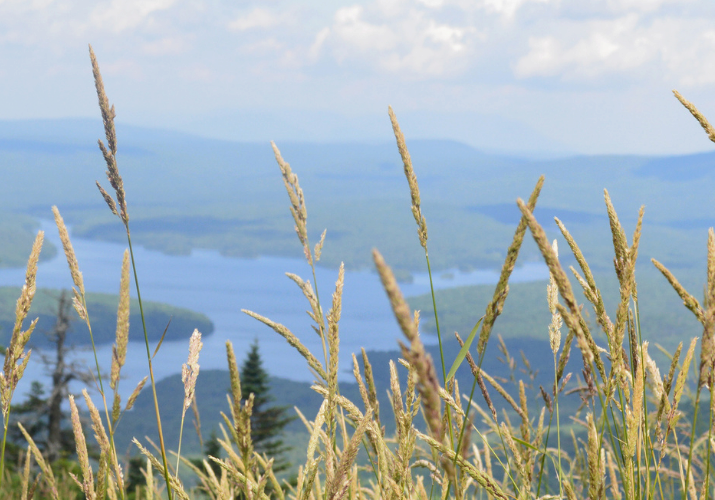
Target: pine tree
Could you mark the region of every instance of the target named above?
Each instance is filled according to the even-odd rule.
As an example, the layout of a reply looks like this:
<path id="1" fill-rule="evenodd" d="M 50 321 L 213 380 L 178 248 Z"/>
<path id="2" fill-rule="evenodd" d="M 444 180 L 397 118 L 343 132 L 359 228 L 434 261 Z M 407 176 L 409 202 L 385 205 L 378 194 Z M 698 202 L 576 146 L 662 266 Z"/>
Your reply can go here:
<path id="1" fill-rule="evenodd" d="M 285 427 L 297 417 L 288 415 L 289 407 L 270 405 L 275 399 L 270 395 L 269 376 L 263 368 L 259 350 L 258 340 L 255 340 L 241 368 L 240 375 L 242 394 L 246 399 L 252 392 L 254 396 L 253 411 L 251 419 L 251 428 L 254 448 L 258 453 L 265 454 L 270 458 L 274 458 L 274 471 L 279 472 L 284 471 L 292 465 L 281 455 L 290 449 L 280 437 Z"/>
<path id="2" fill-rule="evenodd" d="M 219 464 L 209 458 L 209 457 L 222 458 L 222 454 L 223 448 L 218 439 L 215 429 L 211 431 L 209 439 L 203 443 L 203 457 L 199 458 L 190 459 L 193 465 L 199 469 L 204 471 L 204 465 L 203 460 L 206 459 L 213 472 L 217 478 L 220 478 L 222 473 L 222 469 Z"/>

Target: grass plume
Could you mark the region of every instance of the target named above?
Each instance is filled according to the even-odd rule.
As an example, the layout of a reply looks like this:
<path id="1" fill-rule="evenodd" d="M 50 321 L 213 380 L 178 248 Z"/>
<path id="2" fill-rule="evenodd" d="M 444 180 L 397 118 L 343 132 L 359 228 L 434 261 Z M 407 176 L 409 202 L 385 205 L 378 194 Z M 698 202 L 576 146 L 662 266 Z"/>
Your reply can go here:
<path id="1" fill-rule="evenodd" d="M 110 210 L 122 220 L 126 232 L 143 329 L 151 384 L 154 397 L 154 403 L 164 474 L 169 500 L 173 498 L 172 489 L 167 462 L 167 457 L 164 440 L 153 369 L 147 329 L 131 238 L 125 192 L 122 178 L 119 173 L 116 159 L 117 149 L 117 140 L 114 119 L 116 115 L 114 107 L 109 105 L 97 59 L 90 44 L 89 50 L 95 86 L 104 127 L 107 146 L 99 139 L 98 143 L 107 167 L 106 175 L 115 192 L 116 203 L 97 181 L 96 183 Z M 118 480 L 122 480 L 118 475 Z"/>
<path id="2" fill-rule="evenodd" d="M 697 337 L 674 351 L 665 377 L 650 352 L 655 344 L 642 329 L 635 270 L 645 213 L 641 207 L 630 244 L 608 191 L 603 192 L 620 295 L 614 311 L 608 310 L 583 252 L 560 219 L 555 221 L 579 267 L 570 269 L 596 314 L 594 324 L 589 323 L 561 261 L 557 241 L 551 241 L 533 213 L 545 179 L 540 177 L 528 201 L 516 201 L 521 214 L 491 299 L 476 305 L 474 311 L 486 311 L 465 340 L 454 332 L 461 349 L 447 378 L 429 257 L 427 226 L 415 170 L 404 136 L 391 107 L 389 115 L 410 193 L 410 205 L 427 263 L 440 348 L 443 382 L 419 332 L 419 312 L 411 309 L 380 251 L 373 250 L 373 260 L 404 342 L 399 342 L 401 358 L 376 367 L 365 350 L 352 356 L 357 398 L 353 402 L 339 384 L 342 314 L 346 267 L 340 265 L 328 314 L 323 314 L 315 272 L 328 234 L 324 230 L 314 246 L 309 241 L 307 199 L 296 175 L 275 144 L 271 144 L 288 196 L 295 231 L 313 275 L 312 281 L 288 273 L 308 303 L 308 315 L 324 349 L 322 361 L 288 327 L 252 311 L 243 311 L 278 333 L 300 353 L 316 377 L 312 390 L 323 400 L 316 414 L 298 413 L 306 428 L 305 461 L 294 470 L 296 481 L 288 482 L 275 469 L 278 458 L 256 452 L 257 429 L 252 428 L 260 398 L 243 387 L 232 342 L 225 343 L 230 385 L 218 440 L 220 454 L 194 463 L 181 455 L 184 419 L 189 406 L 195 406 L 201 335 L 196 329 L 189 342 L 189 355 L 181 373 L 184 390 L 175 468 L 169 468 L 163 434 L 150 351 L 132 245 L 124 184 L 118 169 L 114 107 L 109 104 L 95 54 L 89 51 L 106 139 L 99 141 L 112 194 L 100 187 L 100 193 L 126 230 L 128 247 L 122 259 L 115 343 L 112 348 L 110 385 L 115 397 L 109 406 L 95 349 L 97 384 L 104 407 L 103 414 L 85 389 L 83 395 L 99 453 L 91 457 L 74 396 L 69 402 L 77 458 L 73 475 L 57 473 L 26 429 L 20 426 L 29 448 L 14 467 L 4 467 L 4 437 L 0 479 L 0 497 L 39 497 L 65 500 L 133 498 L 326 500 L 468 498 L 507 499 L 623 499 L 708 498 L 712 483 L 715 343 L 715 230 L 708 231 L 705 297 L 699 302 L 660 261 L 652 260 L 681 300 L 702 325 L 699 354 Z M 553 383 L 541 383 L 525 354 L 520 367 L 500 335 L 496 335 L 505 371 L 481 369 L 493 329 L 509 293 L 509 282 L 528 229 L 551 273 L 541 306 L 551 319 L 540 326 L 553 357 Z M 142 483 L 131 493 L 113 441 L 117 424 L 135 402 L 147 379 L 141 380 L 122 409 L 118 388 L 127 355 L 131 269 L 139 299 L 159 440 L 147 446 L 134 439 L 138 452 L 147 459 Z M 0 394 L 6 438 L 14 392 L 31 355 L 25 349 L 36 322 L 25 325 L 36 289 L 35 280 L 43 235 L 40 231 L 33 245 L 0 380 Z M 92 332 L 82 273 L 60 211 L 52 208 L 72 280 L 76 310 Z M 584 361 L 582 374 L 565 373 L 573 341 Z M 702 390 L 710 394 L 708 426 L 697 425 Z M 675 93 L 714 141 L 715 133 L 709 123 L 693 105 Z M 465 359 L 470 371 L 471 395 L 459 366 Z M 389 387 L 380 386 L 379 368 L 388 373 Z M 195 488 L 181 482 L 187 474 L 194 474 Z M 484 401 L 472 399 L 478 385 Z M 394 426 L 386 427 L 385 416 L 394 417 Z M 565 340 L 560 334 L 564 323 L 568 329 Z M 388 397 L 381 402 L 379 396 L 387 387 Z M 470 342 L 478 338 L 474 353 Z M 156 481 L 155 470 L 165 479 Z"/>
<path id="3" fill-rule="evenodd" d="M 44 238 L 44 231 L 39 231 L 34 241 L 28 262 L 25 277 L 25 282 L 21 290 L 20 296 L 16 304 L 15 315 L 15 321 L 10 342 L 6 349 L 3 370 L 0 374 L 0 407 L 3 417 L 3 435 L 2 446 L 0 450 L 0 487 L 5 475 L 5 451 L 7 439 L 7 434 L 10 423 L 11 402 L 18 383 L 23 375 L 30 358 L 31 350 L 25 353 L 25 347 L 39 319 L 32 321 L 27 329 L 23 331 L 23 324 L 29 312 L 36 290 L 36 283 L 37 267 Z"/>

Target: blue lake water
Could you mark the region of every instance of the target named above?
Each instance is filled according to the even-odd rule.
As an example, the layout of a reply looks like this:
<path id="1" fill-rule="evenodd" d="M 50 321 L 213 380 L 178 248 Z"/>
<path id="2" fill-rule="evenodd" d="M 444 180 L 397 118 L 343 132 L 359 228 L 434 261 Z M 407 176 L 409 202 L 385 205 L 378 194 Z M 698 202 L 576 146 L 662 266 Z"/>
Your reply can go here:
<path id="1" fill-rule="evenodd" d="M 313 377 L 302 357 L 271 329 L 242 313 L 240 309 L 249 309 L 287 326 L 319 359 L 323 358 L 320 340 L 310 327 L 311 321 L 305 312 L 310 307 L 299 288 L 284 275 L 289 271 L 313 282 L 310 268 L 304 260 L 269 257 L 242 259 L 223 257 L 217 251 L 196 250 L 189 256 L 171 256 L 139 247 L 135 251 L 142 298 L 188 308 L 206 314 L 215 324 L 214 333 L 203 338 L 204 344 L 199 360 L 202 369 L 226 369 L 225 342 L 230 339 L 240 363 L 254 338 L 258 339 L 265 368 L 272 375 L 300 381 L 312 381 Z M 340 323 L 341 379 L 352 379 L 351 352 L 359 353 L 361 347 L 371 350 L 394 350 L 401 335 L 376 272 L 367 271 L 345 272 L 342 317 Z M 118 294 L 121 262 L 124 245 L 72 238 L 87 291 Z M 70 288 L 72 283 L 56 229 L 53 223 L 42 221 L 46 239 L 53 242 L 60 250 L 57 257 L 38 266 L 37 287 Z M 153 363 L 156 380 L 180 372 L 188 353 L 188 340 L 164 342 Z M 148 373 L 145 343 L 130 342 L 121 384 L 123 396 L 127 396 L 138 381 Z M 497 283 L 498 271 L 484 270 L 465 273 L 450 269 L 448 276 L 445 272 L 437 273 L 435 287 L 440 289 L 466 285 Z M 318 267 L 317 272 L 318 286 L 326 315 L 337 276 L 337 270 Z M 520 282 L 548 279 L 548 269 L 540 262 L 526 264 L 514 270 L 511 282 Z M 412 283 L 400 286 L 407 297 L 429 292 L 429 279 L 427 273 L 417 273 Z M 37 356 L 31 361 L 18 390 L 18 396 L 27 390 L 31 380 L 46 378 Z M 24 269 L 0 269 L 0 285 L 20 286 L 24 281 Z M 100 365 L 109 373 L 112 346 L 103 345 L 98 350 Z M 79 352 L 78 356 L 94 366 L 91 352 Z M 425 343 L 436 342 L 435 336 L 424 335 Z"/>

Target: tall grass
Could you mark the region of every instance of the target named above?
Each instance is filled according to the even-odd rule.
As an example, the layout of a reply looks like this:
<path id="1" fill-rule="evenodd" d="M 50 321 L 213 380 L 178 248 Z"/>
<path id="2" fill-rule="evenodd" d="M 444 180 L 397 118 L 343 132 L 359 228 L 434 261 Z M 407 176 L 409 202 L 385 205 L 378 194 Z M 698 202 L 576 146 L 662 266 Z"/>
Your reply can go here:
<path id="1" fill-rule="evenodd" d="M 34 293 L 37 261 L 42 241 L 40 232 L 33 248 L 0 383 L 4 431 L 0 468 L 0 490 L 4 497 L 40 498 L 166 498 L 393 499 L 472 498 L 525 499 L 536 498 L 599 499 L 674 498 L 708 499 L 711 495 L 714 402 L 712 389 L 715 360 L 715 231 L 708 231 L 706 288 L 702 303 L 679 283 L 675 276 L 657 260 L 652 261 L 704 328 L 697 352 L 698 338 L 676 348 L 664 377 L 649 352 L 651 346 L 641 325 L 635 272 L 644 214 L 642 207 L 630 242 L 607 191 L 603 194 L 614 246 L 614 269 L 620 285 L 620 301 L 610 316 L 591 271 L 578 244 L 560 220 L 557 224 L 579 267 L 569 269 L 589 304 L 580 304 L 559 256 L 556 242 L 551 243 L 533 211 L 545 179 L 539 178 L 527 202 L 516 200 L 521 214 L 492 298 L 485 310 L 465 339 L 455 334 L 462 347 L 455 359 L 446 359 L 428 251 L 428 234 L 416 174 L 404 137 L 392 108 L 388 109 L 411 195 L 411 207 L 426 260 L 439 343 L 439 367 L 425 348 L 419 329 L 419 312 L 411 310 L 388 263 L 376 248 L 372 258 L 405 341 L 399 343 L 402 358 L 389 362 L 389 405 L 396 424 L 393 436 L 386 435 L 373 367 L 365 350 L 351 358 L 360 401 L 352 401 L 340 393 L 338 380 L 344 265 L 340 266 L 327 315 L 321 304 L 315 270 L 327 237 L 325 230 L 313 248 L 309 241 L 307 204 L 296 173 L 272 145 L 289 199 L 296 232 L 310 267 L 313 281 L 288 273 L 309 303 L 309 315 L 324 352 L 316 357 L 289 328 L 253 311 L 243 311 L 278 333 L 304 357 L 316 380 L 312 388 L 324 399 L 316 416 L 297 411 L 309 434 L 304 463 L 297 468 L 295 483 L 280 479 L 273 469 L 274 459 L 254 451 L 251 424 L 254 396 L 243 393 L 233 345 L 225 343 L 230 380 L 227 412 L 222 414 L 219 443 L 226 458 L 211 457 L 198 466 L 181 455 L 181 436 L 174 466 L 169 462 L 151 363 L 162 342 L 151 351 L 143 313 L 123 183 L 116 164 L 117 145 L 113 107 L 109 106 L 96 58 L 89 49 L 107 144 L 99 140 L 114 198 L 98 184 L 101 195 L 126 228 L 128 248 L 121 268 L 116 343 L 113 348 L 110 383 L 114 398 L 109 404 L 95 348 L 97 390 L 105 411 L 101 414 L 87 391 L 83 393 L 100 453 L 96 461 L 89 458 L 87 440 L 74 397 L 69 397 L 77 457 L 74 472 L 58 476 L 22 426 L 29 448 L 14 467 L 5 470 L 4 454 L 12 396 L 30 356 L 24 349 L 36 322 L 22 330 Z M 553 386 L 535 389 L 528 378 L 516 380 L 510 355 L 501 338 L 499 347 L 512 372 L 509 380 L 482 368 L 492 331 L 508 297 L 510 277 L 528 230 L 551 272 L 543 306 L 551 311 L 552 323 L 543 325 L 553 356 Z M 129 493 L 114 442 L 115 428 L 144 385 L 144 378 L 122 409 L 118 386 L 126 354 L 129 310 L 130 263 L 141 310 L 159 443 L 133 442 L 146 459 L 145 484 Z M 58 209 L 53 209 L 75 288 L 74 308 L 92 332 L 80 268 Z M 194 332 L 182 374 L 185 389 L 181 423 L 194 398 L 201 334 Z M 715 143 L 715 131 L 694 105 L 675 94 Z M 575 342 L 583 363 L 579 376 L 566 373 Z M 463 394 L 455 374 L 465 361 L 472 375 Z M 196 476 L 197 486 L 188 489 L 178 476 L 181 463 Z M 581 406 L 564 416 L 563 398 L 575 393 L 580 396 Z M 698 432 L 699 407 L 707 398 L 709 417 L 705 431 Z M 585 307 L 592 307 L 596 324 L 586 321 Z"/>

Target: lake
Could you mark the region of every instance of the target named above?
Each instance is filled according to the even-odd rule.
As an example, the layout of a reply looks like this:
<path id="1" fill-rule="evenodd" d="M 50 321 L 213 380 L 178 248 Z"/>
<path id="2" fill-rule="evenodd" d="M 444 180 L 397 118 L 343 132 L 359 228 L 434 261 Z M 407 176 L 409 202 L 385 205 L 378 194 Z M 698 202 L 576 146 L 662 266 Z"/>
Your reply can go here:
<path id="1" fill-rule="evenodd" d="M 254 339 L 258 339 L 265 368 L 270 375 L 301 381 L 313 381 L 312 376 L 303 358 L 270 328 L 242 313 L 240 309 L 249 309 L 286 326 L 321 360 L 323 356 L 321 342 L 310 326 L 312 322 L 305 312 L 311 308 L 300 290 L 284 273 L 291 272 L 313 282 L 310 268 L 303 259 L 264 257 L 245 259 L 223 257 L 217 251 L 195 250 L 188 256 L 171 256 L 136 246 L 135 255 L 143 300 L 162 302 L 204 313 L 214 322 L 215 331 L 203 339 L 204 345 L 199 360 L 202 369 L 226 369 L 225 342 L 230 339 L 240 364 Z M 395 320 L 377 274 L 370 270 L 345 272 L 342 317 L 340 323 L 340 376 L 342 380 L 352 380 L 351 352 L 359 353 L 361 347 L 371 350 L 395 350 L 402 335 Z M 87 291 L 117 294 L 124 245 L 74 238 L 72 240 Z M 39 264 L 37 276 L 38 288 L 71 288 L 72 282 L 54 222 L 42 220 L 45 237 L 60 249 L 56 258 Z M 179 373 L 188 353 L 188 340 L 165 342 L 154 360 L 155 380 Z M 120 383 L 122 397 L 127 397 L 138 381 L 148 373 L 145 343 L 130 341 L 126 363 L 121 373 L 127 378 Z M 436 272 L 435 288 L 497 283 L 498 271 L 486 270 L 463 273 L 457 270 Z M 317 267 L 317 279 L 324 310 L 327 315 L 338 270 Z M 514 270 L 511 282 L 519 282 L 549 279 L 545 263 L 526 263 Z M 38 356 L 33 355 L 15 399 L 19 401 L 33 379 L 46 379 Z M 404 295 L 413 296 L 429 292 L 429 279 L 427 273 L 415 273 L 413 283 L 401 285 Z M 0 285 L 21 286 L 24 281 L 24 269 L 0 269 Z M 108 374 L 111 362 L 111 344 L 98 347 L 99 363 Z M 93 354 L 89 351 L 76 354 L 94 367 Z M 424 335 L 424 343 L 436 343 L 436 336 Z"/>

